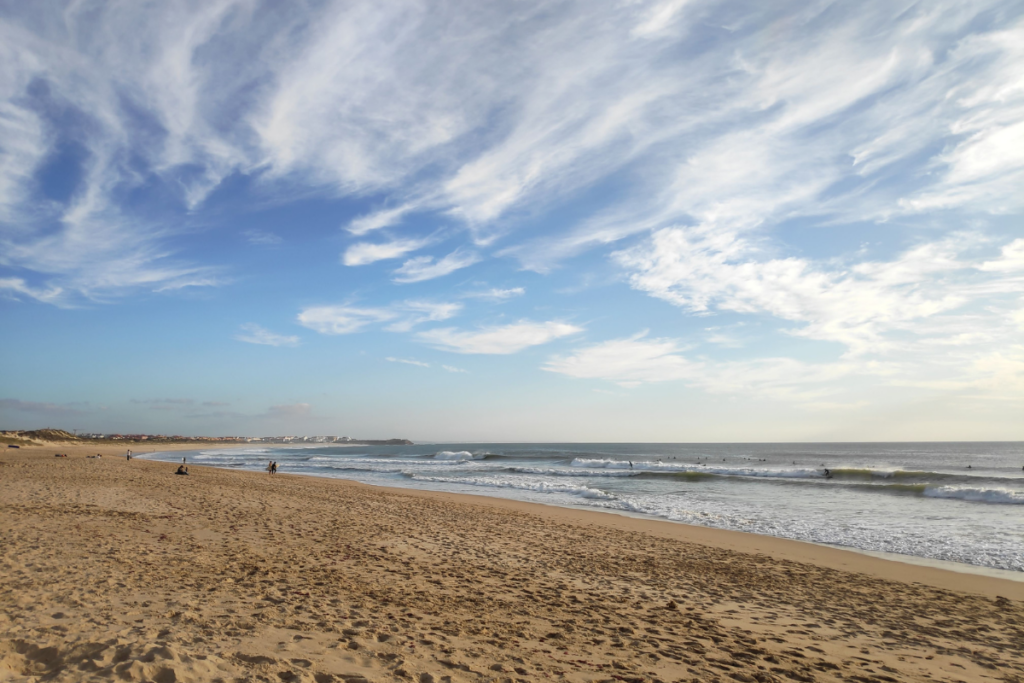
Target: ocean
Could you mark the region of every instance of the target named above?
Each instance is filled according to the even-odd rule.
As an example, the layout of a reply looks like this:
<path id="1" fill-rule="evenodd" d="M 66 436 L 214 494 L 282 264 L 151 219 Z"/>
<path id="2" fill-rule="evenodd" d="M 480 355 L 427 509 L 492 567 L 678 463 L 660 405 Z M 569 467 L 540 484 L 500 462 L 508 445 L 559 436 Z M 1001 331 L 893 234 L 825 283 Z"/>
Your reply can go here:
<path id="1" fill-rule="evenodd" d="M 149 454 L 139 457 L 167 461 L 246 470 L 264 470 L 270 460 L 276 460 L 282 473 L 349 479 L 375 485 L 494 496 L 538 503 L 621 513 L 810 542 L 874 553 L 892 553 L 922 560 L 944 561 L 1024 573 L 1024 442 L 969 443 L 743 444 L 585 444 L 443 443 L 400 446 L 278 445 Z"/>

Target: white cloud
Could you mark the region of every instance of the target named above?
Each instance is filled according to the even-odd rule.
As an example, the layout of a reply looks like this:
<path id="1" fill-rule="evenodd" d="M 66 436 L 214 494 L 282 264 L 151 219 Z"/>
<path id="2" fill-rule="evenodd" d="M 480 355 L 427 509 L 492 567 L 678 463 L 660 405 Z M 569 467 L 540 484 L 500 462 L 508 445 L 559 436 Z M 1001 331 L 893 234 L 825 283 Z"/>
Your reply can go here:
<path id="1" fill-rule="evenodd" d="M 0 77 L 0 121 L 5 129 L 0 137 L 0 213 L 18 216 L 18 227 L 0 238 L 0 263 L 48 275 L 68 292 L 98 300 L 137 288 L 168 289 L 186 278 L 193 285 L 206 270 L 205 285 L 217 282 L 204 267 L 170 261 L 166 239 L 178 231 L 167 227 L 187 222 L 133 213 L 119 199 L 154 179 L 167 182 L 191 208 L 243 159 L 198 113 L 211 107 L 200 95 L 206 80 L 194 53 L 206 45 L 231 10 L 231 3 L 213 2 L 194 12 L 180 6 L 134 7 L 125 12 L 83 11 L 81 7 L 34 7 L 9 14 L 0 21 L 0 39 L 7 68 Z M 82 171 L 69 197 L 55 200 L 40 194 L 40 185 L 25 180 L 70 142 L 83 148 L 80 170 L 67 161 L 67 172 Z M 227 95 L 232 86 L 225 81 L 214 86 L 221 97 Z M 64 126 L 49 118 L 54 111 L 74 125 Z M 139 129 L 140 114 L 153 124 Z"/>
<path id="2" fill-rule="evenodd" d="M 369 264 L 381 260 L 399 258 L 412 251 L 416 251 L 430 244 L 430 239 L 398 239 L 389 242 L 379 243 L 360 242 L 349 247 L 344 254 L 342 261 L 346 266 L 359 266 Z"/>
<path id="3" fill-rule="evenodd" d="M 467 293 L 463 295 L 466 298 L 474 298 L 495 301 L 502 301 L 521 296 L 525 294 L 525 288 L 521 287 L 515 287 L 513 288 L 493 288 L 486 290 Z"/>
<path id="4" fill-rule="evenodd" d="M 404 332 L 421 323 L 442 321 L 456 316 L 463 308 L 460 303 L 408 300 L 392 306 L 394 311 L 403 317 L 390 325 L 385 329 L 396 332 Z"/>
<path id="5" fill-rule="evenodd" d="M 847 268 L 818 264 L 802 258 L 765 259 L 753 244 L 729 231 L 702 225 L 695 228 L 668 228 L 656 231 L 647 242 L 614 255 L 617 262 L 632 272 L 630 282 L 633 287 L 700 315 L 716 310 L 750 314 L 766 314 L 803 325 L 791 332 L 808 338 L 842 343 L 854 354 L 878 353 L 895 343 L 891 335 L 913 329 L 923 321 L 999 291 L 1021 291 L 1022 282 L 979 281 L 971 261 L 961 258 L 961 252 L 979 243 L 979 239 L 959 236 L 916 246 L 891 261 L 866 261 Z M 1014 253 L 1012 244 L 1001 262 Z"/>
<path id="6" fill-rule="evenodd" d="M 385 307 L 363 308 L 346 305 L 320 306 L 307 307 L 301 311 L 298 317 L 300 324 L 323 334 L 337 335 L 358 332 L 373 324 L 390 323 L 384 329 L 394 332 L 405 332 L 422 323 L 446 320 L 457 315 L 463 308 L 462 303 L 444 302 L 436 302 L 421 300 L 406 300 L 393 303 Z"/>
<path id="7" fill-rule="evenodd" d="M 272 332 L 254 323 L 248 323 L 240 326 L 244 333 L 235 336 L 236 340 L 254 344 L 274 346 L 297 346 L 300 341 L 299 336 L 289 335 L 280 335 Z"/>
<path id="8" fill-rule="evenodd" d="M 396 313 L 386 309 L 362 308 L 340 305 L 335 306 L 319 306 L 307 307 L 300 312 L 297 319 L 300 324 L 321 334 L 336 335 L 348 334 L 359 331 L 371 324 L 385 322 L 396 318 Z"/>
<path id="9" fill-rule="evenodd" d="M 553 340 L 581 332 L 582 328 L 571 324 L 554 321 L 539 323 L 528 321 L 522 321 L 517 323 L 501 326 L 490 327 L 475 331 L 464 331 L 453 328 L 440 328 L 417 333 L 416 338 L 439 349 L 466 354 L 492 354 L 505 355 L 515 353 L 526 348 L 547 343 Z"/>
<path id="10" fill-rule="evenodd" d="M 677 341 L 669 339 L 645 339 L 646 331 L 625 339 L 613 340 L 585 347 L 568 356 L 551 358 L 542 369 L 578 378 L 597 378 L 610 380 L 625 386 L 634 386 L 640 383 L 677 380 L 693 378 L 701 367 L 680 355 L 681 348 Z"/>
<path id="11" fill-rule="evenodd" d="M 478 254 L 458 249 L 435 262 L 432 256 L 424 256 L 416 257 L 407 261 L 398 269 L 394 271 L 394 281 L 398 283 L 412 283 L 437 278 L 474 264 L 481 260 Z"/>
<path id="12" fill-rule="evenodd" d="M 854 366 L 848 363 L 809 364 L 786 358 L 765 358 L 752 361 L 716 362 L 705 359 L 694 360 L 684 355 L 685 347 L 679 340 L 664 338 L 647 339 L 645 331 L 631 337 L 603 342 L 578 349 L 569 355 L 552 357 L 541 368 L 545 370 L 581 379 L 599 379 L 614 382 L 625 387 L 635 387 L 644 384 L 671 381 L 679 381 L 714 394 L 728 394 L 765 397 L 791 401 L 811 403 L 840 390 L 830 384 L 854 371 Z M 878 367 L 866 370 L 878 373 Z"/>
<path id="13" fill-rule="evenodd" d="M 660 2 L 650 3 L 650 7 L 640 19 L 640 21 L 631 31 L 632 35 L 642 37 L 650 37 L 664 31 L 691 0 L 664 0 Z"/>
<path id="14" fill-rule="evenodd" d="M 849 223 L 904 214 L 943 217 L 939 208 L 983 214 L 1019 212 L 1023 206 L 1024 26 L 1019 13 L 994 0 L 907 6 L 871 1 L 843 11 L 821 4 L 747 5 L 670 1 L 465 4 L 429 8 L 411 1 L 315 4 L 286 12 L 240 0 L 216 0 L 202 5 L 140 4 L 127 7 L 23 4 L 0 21 L 0 213 L 8 228 L 0 239 L 0 264 L 42 275 L 56 287 L 98 300 L 128 290 L 225 283 L 225 278 L 182 257 L 169 246 L 203 221 L 203 201 L 229 176 L 244 176 L 267 203 L 313 194 L 369 201 L 378 208 L 347 223 L 356 236 L 400 224 L 413 213 L 462 222 L 472 243 L 437 261 L 425 256 L 409 260 L 394 274 L 397 282 L 417 282 L 446 274 L 481 258 L 469 249 L 506 238 L 553 207 L 573 206 L 578 219 L 559 221 L 541 235 L 501 250 L 540 271 L 583 249 L 675 223 L 717 224 L 738 233 L 769 229 L 794 216 Z M 67 198 L 41 195 L 39 172 L 68 142 L 82 146 L 81 180 Z M 403 237 L 388 244 L 354 244 L 343 258 L 353 264 L 400 257 Z M 153 188 L 181 209 L 140 213 L 122 199 Z M 55 110 L 76 123 L 62 126 Z M 458 25 L 460 41 L 446 39 Z"/>
<path id="15" fill-rule="evenodd" d="M 410 365 L 427 368 L 431 367 L 429 363 L 424 362 L 413 359 L 405 359 L 393 357 L 386 357 L 385 359 L 386 361 Z"/>
<path id="16" fill-rule="evenodd" d="M 705 338 L 707 342 L 716 345 L 727 348 L 742 348 L 743 342 L 734 335 L 729 333 L 718 327 L 710 327 L 704 331 L 708 333 Z"/>
<path id="17" fill-rule="evenodd" d="M 1000 257 L 996 259 L 982 263 L 979 267 L 980 270 L 992 272 L 1001 272 L 1024 271 L 1024 238 L 1014 240 L 1014 241 L 1002 247 Z"/>
<path id="18" fill-rule="evenodd" d="M 6 291 L 15 294 L 20 294 L 45 303 L 58 303 L 63 292 L 62 288 L 55 286 L 45 289 L 34 288 L 30 286 L 21 278 L 0 278 L 0 292 Z"/>
<path id="19" fill-rule="evenodd" d="M 364 235 L 370 232 L 399 223 L 412 208 L 409 204 L 394 208 L 381 210 L 357 218 L 351 221 L 348 227 L 348 231 L 353 234 L 359 236 Z"/>
<path id="20" fill-rule="evenodd" d="M 442 365 L 441 367 L 445 370 L 452 373 L 468 373 L 468 371 L 462 368 L 457 367 L 448 365 Z"/>

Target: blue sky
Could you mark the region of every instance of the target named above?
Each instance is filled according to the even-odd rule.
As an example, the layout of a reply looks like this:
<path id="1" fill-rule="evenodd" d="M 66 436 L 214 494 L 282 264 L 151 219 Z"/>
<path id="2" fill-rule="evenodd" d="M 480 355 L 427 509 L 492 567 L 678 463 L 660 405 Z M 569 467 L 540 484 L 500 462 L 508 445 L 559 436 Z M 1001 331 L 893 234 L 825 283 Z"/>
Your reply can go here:
<path id="1" fill-rule="evenodd" d="M 443 440 L 670 441 L 1024 439 L 1024 7 L 1018 2 L 708 2 L 699 0 L 484 3 L 206 1 L 5 3 L 0 10 L 0 420 L 3 426 L 198 434 L 322 434 Z"/>

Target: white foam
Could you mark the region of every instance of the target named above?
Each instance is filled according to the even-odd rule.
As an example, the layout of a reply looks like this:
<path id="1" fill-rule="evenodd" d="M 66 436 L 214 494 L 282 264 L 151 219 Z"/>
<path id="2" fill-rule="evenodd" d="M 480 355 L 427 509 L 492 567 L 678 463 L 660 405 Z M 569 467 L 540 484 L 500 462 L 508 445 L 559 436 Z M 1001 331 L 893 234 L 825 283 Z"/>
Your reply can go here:
<path id="1" fill-rule="evenodd" d="M 978 502 L 994 504 L 1011 504 L 1024 505 L 1024 491 L 1017 491 L 1006 489 L 996 489 L 948 486 L 928 487 L 922 493 L 927 497 L 957 499 L 973 502 Z"/>
<path id="2" fill-rule="evenodd" d="M 483 460 L 486 456 L 482 454 L 476 455 L 468 451 L 460 451 L 456 452 L 450 451 L 441 451 L 434 454 L 433 457 L 436 460 L 459 461 L 474 460 Z"/>
<path id="3" fill-rule="evenodd" d="M 353 454 L 347 453 L 343 456 L 311 456 L 305 460 L 309 462 L 325 462 L 329 463 L 342 462 L 349 462 L 350 458 L 358 457 L 365 454 Z"/>
<path id="4" fill-rule="evenodd" d="M 633 471 L 581 470 L 573 470 L 546 468 L 524 467 L 512 467 L 508 470 L 519 473 L 546 476 L 575 477 L 628 477 L 637 476 L 639 473 Z"/>
<path id="5" fill-rule="evenodd" d="M 460 484 L 485 487 L 506 488 L 547 493 L 567 494 L 592 499 L 612 500 L 616 497 L 601 490 L 581 485 L 494 477 L 436 477 L 413 474 L 411 478 L 417 481 L 439 483 Z"/>
<path id="6" fill-rule="evenodd" d="M 629 470 L 635 472 L 689 473 L 710 474 L 724 476 L 737 476 L 771 478 L 809 478 L 820 479 L 825 477 L 823 469 L 800 468 L 792 469 L 775 469 L 744 467 L 725 467 L 655 461 L 629 461 L 606 459 L 575 458 L 570 464 L 574 467 L 597 469 Z"/>

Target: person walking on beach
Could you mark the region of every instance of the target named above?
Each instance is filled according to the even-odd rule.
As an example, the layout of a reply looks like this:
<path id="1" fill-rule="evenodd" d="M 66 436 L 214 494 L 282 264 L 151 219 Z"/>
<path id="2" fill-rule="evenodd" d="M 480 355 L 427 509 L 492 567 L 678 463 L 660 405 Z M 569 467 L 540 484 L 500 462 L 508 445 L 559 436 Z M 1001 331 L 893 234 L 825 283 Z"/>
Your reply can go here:
<path id="1" fill-rule="evenodd" d="M 276 474 L 277 472 L 278 467 L 276 461 L 271 462 L 271 474 Z"/>

